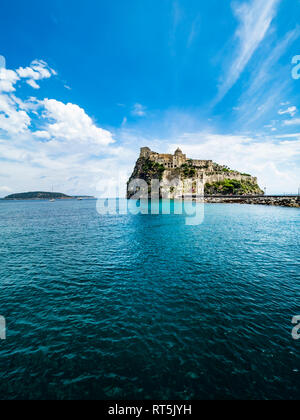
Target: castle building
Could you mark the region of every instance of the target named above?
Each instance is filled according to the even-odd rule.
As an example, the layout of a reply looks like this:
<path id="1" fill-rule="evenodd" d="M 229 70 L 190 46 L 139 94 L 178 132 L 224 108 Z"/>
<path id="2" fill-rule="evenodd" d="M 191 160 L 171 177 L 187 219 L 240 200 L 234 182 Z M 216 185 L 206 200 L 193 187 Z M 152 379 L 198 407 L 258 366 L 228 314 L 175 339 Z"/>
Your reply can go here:
<path id="1" fill-rule="evenodd" d="M 170 154 L 161 154 L 151 151 L 151 149 L 147 147 L 143 147 L 141 151 L 140 157 L 143 158 L 149 159 L 157 163 L 161 164 L 167 169 L 172 169 L 181 168 L 185 164 L 190 163 L 192 167 L 200 168 L 198 169 L 204 168 L 208 171 L 213 171 L 213 161 L 209 160 L 198 160 L 188 159 L 186 155 L 182 152 L 180 148 L 176 150 L 174 155 Z"/>

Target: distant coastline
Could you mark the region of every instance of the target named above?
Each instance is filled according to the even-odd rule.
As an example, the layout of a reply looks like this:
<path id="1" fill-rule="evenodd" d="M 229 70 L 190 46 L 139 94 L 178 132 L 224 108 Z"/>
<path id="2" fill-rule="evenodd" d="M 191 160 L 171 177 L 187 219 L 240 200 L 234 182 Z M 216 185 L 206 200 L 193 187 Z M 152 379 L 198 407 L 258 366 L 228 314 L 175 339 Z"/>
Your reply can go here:
<path id="1" fill-rule="evenodd" d="M 4 200 L 8 201 L 23 200 L 21 201 L 28 200 L 64 200 L 85 199 L 94 199 L 96 198 L 92 196 L 82 195 L 70 196 L 62 193 L 54 192 L 47 192 L 38 191 L 34 192 L 29 192 L 13 194 L 7 196 L 1 199 Z"/>

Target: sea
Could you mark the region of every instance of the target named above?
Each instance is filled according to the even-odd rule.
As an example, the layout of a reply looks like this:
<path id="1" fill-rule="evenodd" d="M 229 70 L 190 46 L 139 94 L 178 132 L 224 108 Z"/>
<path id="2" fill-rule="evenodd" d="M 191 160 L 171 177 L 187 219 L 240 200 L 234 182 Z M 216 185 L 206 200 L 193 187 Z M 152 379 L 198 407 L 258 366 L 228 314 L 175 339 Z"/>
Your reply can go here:
<path id="1" fill-rule="evenodd" d="M 48 201 L 0 201 L 0 315 L 5 327 L 5 339 L 0 340 L 0 399 L 42 399 L 157 400 L 300 399 L 300 340 L 292 336 L 294 316 L 300 316 L 300 209 L 232 204 L 205 204 L 202 223 L 189 226 L 183 214 L 98 214 L 96 200 L 59 200 L 52 203 Z"/>

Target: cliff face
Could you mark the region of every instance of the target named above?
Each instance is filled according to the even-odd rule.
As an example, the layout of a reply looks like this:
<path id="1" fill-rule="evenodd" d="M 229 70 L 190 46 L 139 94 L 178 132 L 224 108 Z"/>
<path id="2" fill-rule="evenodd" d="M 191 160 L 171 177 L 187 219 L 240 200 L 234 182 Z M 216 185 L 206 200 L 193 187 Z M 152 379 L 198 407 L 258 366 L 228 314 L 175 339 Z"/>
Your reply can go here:
<path id="1" fill-rule="evenodd" d="M 161 197 L 174 199 L 184 195 L 188 189 L 190 193 L 200 195 L 262 195 L 264 194 L 258 185 L 257 178 L 250 175 L 231 170 L 228 167 L 217 164 L 212 161 L 196 160 L 189 159 L 178 149 L 174 155 L 159 154 L 154 152 L 147 148 L 142 148 L 140 156 L 136 163 L 133 173 L 128 182 L 127 197 L 131 199 L 138 190 L 131 182 L 138 179 L 144 181 L 143 196 L 150 197 L 152 191 L 151 180 L 159 180 L 161 186 L 159 195 Z"/>

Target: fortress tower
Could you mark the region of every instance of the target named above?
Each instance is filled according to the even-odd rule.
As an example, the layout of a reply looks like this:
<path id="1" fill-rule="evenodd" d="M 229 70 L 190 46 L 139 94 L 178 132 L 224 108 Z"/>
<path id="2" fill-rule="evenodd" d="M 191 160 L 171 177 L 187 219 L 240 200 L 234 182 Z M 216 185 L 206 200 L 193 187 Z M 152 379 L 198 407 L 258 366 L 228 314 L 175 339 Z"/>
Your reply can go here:
<path id="1" fill-rule="evenodd" d="M 180 148 L 178 148 L 175 153 L 174 157 L 173 158 L 173 163 L 174 167 L 180 167 L 184 164 L 185 164 L 187 160 L 186 155 L 184 155 Z"/>
<path id="2" fill-rule="evenodd" d="M 151 153 L 151 149 L 147 147 L 145 147 L 141 148 L 141 150 L 140 157 L 143 158 L 149 158 Z"/>

